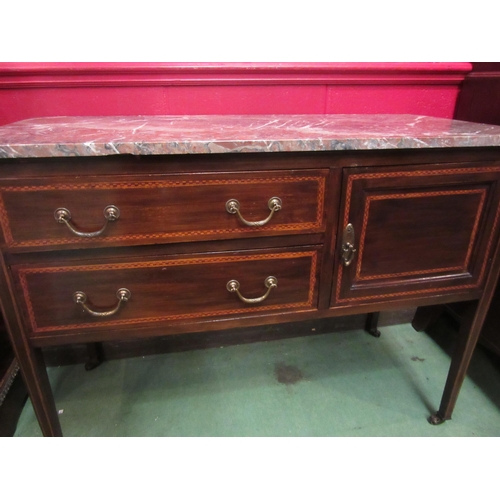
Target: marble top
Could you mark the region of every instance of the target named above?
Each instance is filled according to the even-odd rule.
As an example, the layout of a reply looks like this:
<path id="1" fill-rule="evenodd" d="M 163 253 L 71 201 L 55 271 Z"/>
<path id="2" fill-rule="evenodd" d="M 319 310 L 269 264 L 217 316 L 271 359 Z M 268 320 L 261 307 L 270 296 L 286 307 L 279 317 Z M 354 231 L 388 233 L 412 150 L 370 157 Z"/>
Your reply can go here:
<path id="1" fill-rule="evenodd" d="M 432 148 L 500 146 L 500 127 L 424 116 L 380 114 L 376 115 L 237 115 L 171 116 L 61 117 L 35 118 L 14 123 L 0 127 L 0 158 L 87 156 L 98 156 L 118 154 L 130 154 L 139 155 L 270 152 Z"/>

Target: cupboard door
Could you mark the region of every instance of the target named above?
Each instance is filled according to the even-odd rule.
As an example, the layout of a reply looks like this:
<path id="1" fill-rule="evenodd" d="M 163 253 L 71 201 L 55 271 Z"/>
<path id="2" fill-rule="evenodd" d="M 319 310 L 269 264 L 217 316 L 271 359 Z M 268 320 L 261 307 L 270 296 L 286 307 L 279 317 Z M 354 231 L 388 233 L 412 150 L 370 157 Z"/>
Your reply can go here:
<path id="1" fill-rule="evenodd" d="M 494 246 L 499 218 L 492 208 L 498 197 L 500 167 L 465 167 L 449 165 L 445 167 L 425 166 L 398 168 L 345 169 L 343 179 L 343 205 L 337 238 L 336 268 L 332 304 L 355 303 L 466 292 L 480 289 L 487 270 L 488 260 Z"/>

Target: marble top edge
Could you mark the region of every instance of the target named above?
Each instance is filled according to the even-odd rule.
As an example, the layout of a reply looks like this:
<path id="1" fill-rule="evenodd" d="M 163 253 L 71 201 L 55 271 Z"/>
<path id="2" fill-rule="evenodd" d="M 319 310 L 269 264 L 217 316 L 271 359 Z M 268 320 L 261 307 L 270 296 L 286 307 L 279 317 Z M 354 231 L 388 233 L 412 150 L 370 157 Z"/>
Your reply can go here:
<path id="1" fill-rule="evenodd" d="M 385 149 L 398 149 L 500 146 L 500 126 L 409 114 L 347 115 L 319 115 L 192 115 L 152 116 L 144 115 L 130 116 L 58 117 L 32 118 L 0 127 L 0 158 L 56 157 L 79 156 L 100 156 L 122 154 L 145 155 L 227 153 L 326 151 Z"/>

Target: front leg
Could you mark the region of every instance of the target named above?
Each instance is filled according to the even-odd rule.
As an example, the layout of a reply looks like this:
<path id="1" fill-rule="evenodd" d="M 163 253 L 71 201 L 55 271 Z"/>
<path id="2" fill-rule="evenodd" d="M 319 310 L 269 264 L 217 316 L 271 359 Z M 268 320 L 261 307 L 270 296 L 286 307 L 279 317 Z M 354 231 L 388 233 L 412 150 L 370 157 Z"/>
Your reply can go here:
<path id="1" fill-rule="evenodd" d="M 457 342 L 452 357 L 450 368 L 440 406 L 438 411 L 429 417 L 429 422 L 434 425 L 440 424 L 451 418 L 461 386 L 464 380 L 481 330 L 485 315 L 484 309 L 486 304 L 486 296 L 484 300 L 471 302 L 466 305 L 458 334 Z"/>
<path id="2" fill-rule="evenodd" d="M 500 271 L 500 243 L 497 242 L 495 253 L 490 267 L 491 271 L 487 277 L 482 296 L 479 301 L 469 302 L 465 307 L 464 314 L 459 331 L 456 346 L 453 353 L 449 372 L 438 412 L 429 418 L 430 424 L 439 424 L 451 418 L 461 386 L 463 382 L 479 337 L 495 291 Z"/>
<path id="3" fill-rule="evenodd" d="M 19 365 L 21 374 L 23 378 L 42 432 L 44 436 L 62 436 L 62 432 L 42 352 L 40 348 L 33 347 L 21 325 L 20 315 L 16 303 L 11 300 L 11 295 L 12 284 L 3 257 L 0 252 L 0 291 L 4 300 L 0 303 L 6 328 L 9 334 L 12 346 Z"/>

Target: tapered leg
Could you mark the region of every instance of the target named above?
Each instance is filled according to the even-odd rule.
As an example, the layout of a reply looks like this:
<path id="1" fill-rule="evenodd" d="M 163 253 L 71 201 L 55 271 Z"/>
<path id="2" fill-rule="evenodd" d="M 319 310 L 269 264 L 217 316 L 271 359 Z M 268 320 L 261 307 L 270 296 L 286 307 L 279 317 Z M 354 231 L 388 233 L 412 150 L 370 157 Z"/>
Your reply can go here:
<path id="1" fill-rule="evenodd" d="M 16 335 L 11 335 L 12 344 L 20 367 L 20 372 L 23 378 L 42 432 L 44 436 L 62 436 L 62 432 L 55 404 L 46 369 L 45 363 L 41 349 L 31 347 L 21 333 Z M 9 328 L 8 320 L 6 320 L 7 327 Z"/>
<path id="2" fill-rule="evenodd" d="M 41 349 L 33 347 L 23 329 L 17 305 L 9 298 L 13 296 L 9 273 L 0 252 L 0 285 L 5 302 L 0 303 L 5 324 L 20 368 L 21 374 L 23 378 L 42 432 L 44 436 L 62 436 L 62 432 Z"/>
<path id="3" fill-rule="evenodd" d="M 101 343 L 96 342 L 96 343 L 87 343 L 88 360 L 85 365 L 85 370 L 90 371 L 99 366 L 102 362 L 101 347 Z"/>
<path id="4" fill-rule="evenodd" d="M 378 312 L 374 312 L 372 313 L 368 313 L 367 318 L 367 320 L 365 326 L 365 330 L 372 335 L 377 338 L 381 335 L 379 330 L 378 329 L 378 322 L 380 313 Z"/>
<path id="5" fill-rule="evenodd" d="M 58 437 L 62 436 L 62 431 L 59 420 L 43 357 L 41 349 L 31 349 L 30 352 L 22 353 L 23 362 L 19 361 L 20 365 L 20 370 L 22 375 L 43 435 L 49 437 Z"/>
<path id="6" fill-rule="evenodd" d="M 429 422 L 433 424 L 439 424 L 451 418 L 458 396 L 461 386 L 464 380 L 485 319 L 489 309 L 492 298 L 494 294 L 498 279 L 500 270 L 500 244 L 496 249 L 491 268 L 492 270 L 486 281 L 482 297 L 478 302 L 471 302 L 465 307 L 463 319 L 462 319 L 456 346 L 454 350 L 448 375 L 439 410 L 429 418 Z"/>
<path id="7" fill-rule="evenodd" d="M 413 328 L 417 331 L 424 331 L 435 322 L 438 320 L 439 316 L 443 313 L 445 309 L 445 305 L 434 305 L 430 306 L 424 306 L 418 307 L 413 318 L 412 323 Z"/>
<path id="8" fill-rule="evenodd" d="M 451 418 L 458 396 L 461 386 L 463 382 L 479 336 L 484 319 L 480 302 L 470 302 L 465 308 L 451 362 L 450 368 L 440 406 L 438 411 L 429 417 L 429 422 L 435 425 L 440 424 Z"/>

